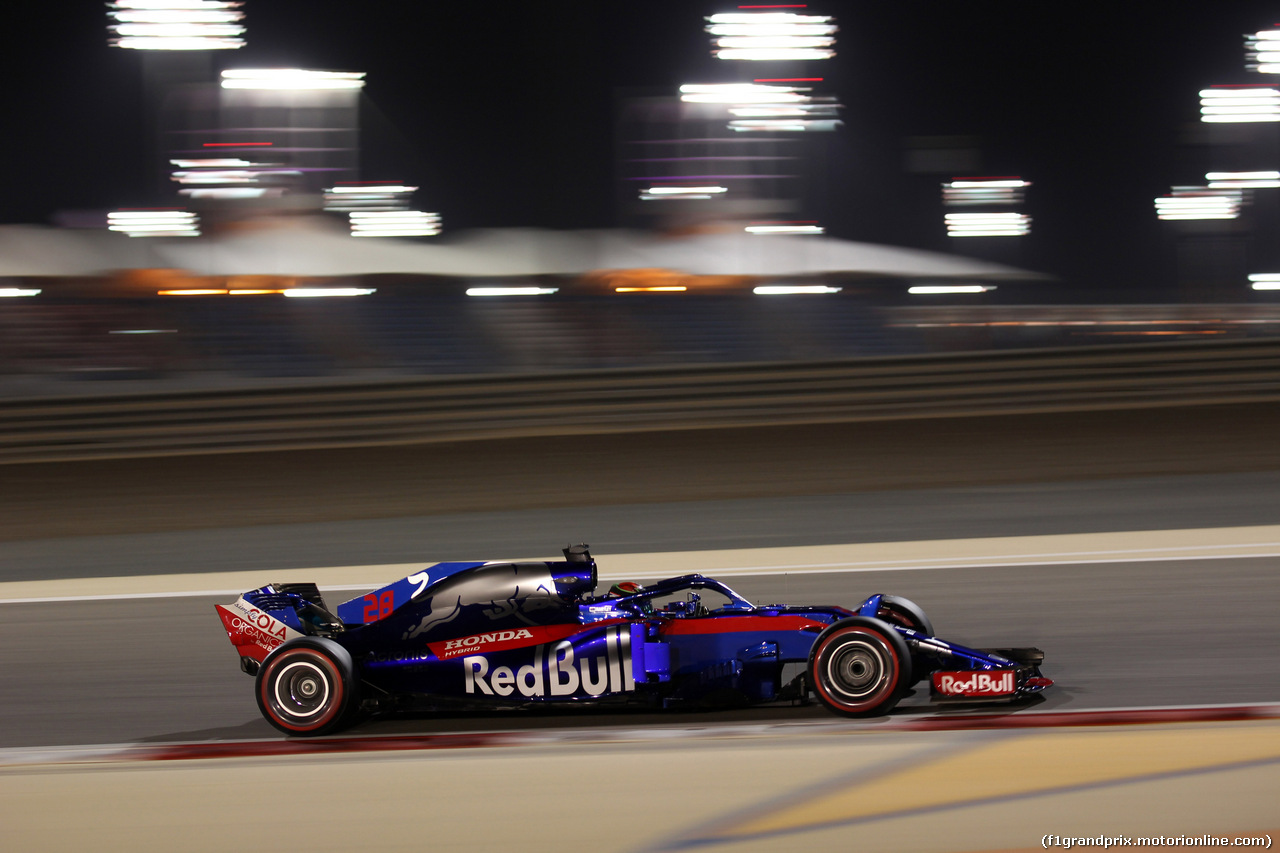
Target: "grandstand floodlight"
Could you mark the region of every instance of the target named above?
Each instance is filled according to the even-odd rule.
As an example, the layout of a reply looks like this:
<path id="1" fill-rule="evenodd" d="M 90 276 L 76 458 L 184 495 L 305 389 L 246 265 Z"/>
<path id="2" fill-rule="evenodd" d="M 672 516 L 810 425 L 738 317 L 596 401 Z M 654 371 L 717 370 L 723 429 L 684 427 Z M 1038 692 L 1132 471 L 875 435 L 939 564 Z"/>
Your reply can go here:
<path id="1" fill-rule="evenodd" d="M 143 50 L 204 50 L 237 49 L 244 45 L 241 2 L 223 2 L 219 0 L 117 0 L 108 4 L 108 16 L 114 22 L 107 28 L 114 34 L 109 43 L 115 47 Z"/>
<path id="2" fill-rule="evenodd" d="M 807 88 L 749 83 L 735 83 L 733 84 L 684 84 L 680 86 L 680 97 L 683 102 L 693 103 L 738 105 L 755 104 L 801 104 L 810 102 L 810 97 L 802 93 L 809 91 Z"/>
<path id="3" fill-rule="evenodd" d="M 179 210 L 165 209 L 163 210 L 123 210 L 108 213 L 108 230 L 124 233 L 131 237 L 194 237 L 200 235 L 199 218 L 195 213 Z"/>
<path id="4" fill-rule="evenodd" d="M 1201 118 L 1202 122 L 1217 123 L 1267 122 L 1280 121 L 1280 89 L 1265 85 L 1240 85 L 1236 86 L 1216 86 L 1200 91 L 1201 105 Z"/>
<path id="5" fill-rule="evenodd" d="M 1262 73 L 1280 73 L 1280 27 L 1245 35 L 1246 55 L 1246 68 Z"/>
<path id="6" fill-rule="evenodd" d="M 759 295 L 809 295 L 838 293 L 843 289 L 837 286 L 817 285 L 761 285 L 753 288 L 753 293 Z"/>
<path id="7" fill-rule="evenodd" d="M 829 59 L 835 55 L 834 45 L 837 28 L 830 16 L 803 15 L 790 12 L 758 11 L 717 14 L 710 16 L 705 30 L 713 37 L 713 54 L 719 59 L 731 61 L 808 61 Z"/>
<path id="8" fill-rule="evenodd" d="M 1248 276 L 1252 289 L 1258 291 L 1273 291 L 1280 290 L 1280 273 L 1262 273 L 1258 274 L 1252 274 Z"/>
<path id="9" fill-rule="evenodd" d="M 655 186 L 640 190 L 640 200 L 664 200 L 671 199 L 694 200 L 708 200 L 728 191 L 728 187 L 710 185 L 706 186 Z"/>
<path id="10" fill-rule="evenodd" d="M 1031 216 L 1014 212 L 948 213 L 943 215 L 949 237 L 1001 237 L 1024 236 L 1030 233 Z"/>
<path id="11" fill-rule="evenodd" d="M 794 132 L 831 132 L 844 123 L 838 120 L 784 119 L 744 119 L 729 121 L 728 128 L 737 132 L 764 132 L 771 131 Z"/>
<path id="12" fill-rule="evenodd" d="M 311 70 L 291 68 L 270 69 L 242 69 L 226 70 L 221 73 L 221 87 L 225 89 L 279 90 L 294 91 L 317 90 L 358 90 L 364 87 L 365 72 L 344 72 Z"/>
<path id="13" fill-rule="evenodd" d="M 1206 174 L 1206 180 L 1210 189 L 1232 188 L 1243 189 L 1274 188 L 1280 187 L 1280 171 L 1250 171 L 1248 172 L 1211 172 Z"/>
<path id="14" fill-rule="evenodd" d="M 479 286 L 466 289 L 466 296 L 494 297 L 499 296 L 529 296 L 550 295 L 558 292 L 558 288 L 530 286 Z"/>
<path id="15" fill-rule="evenodd" d="M 1174 187 L 1170 194 L 1156 198 L 1154 202 L 1158 218 L 1162 220 L 1230 220 L 1238 218 L 1243 199 L 1242 191 L 1238 189 L 1211 189 L 1207 187 Z"/>
<path id="16" fill-rule="evenodd" d="M 336 287 L 327 288 L 289 288 L 280 292 L 285 296 L 292 298 L 312 298 L 360 296 L 373 294 L 377 290 L 372 288 Z"/>
<path id="17" fill-rule="evenodd" d="M 1008 205 L 1020 204 L 1024 200 L 1026 187 L 1030 187 L 1031 183 L 1016 176 L 1007 178 L 958 178 L 942 184 L 943 201 L 946 206 L 978 206 L 991 204 Z"/>
<path id="18" fill-rule="evenodd" d="M 781 234 L 800 235 L 822 235 L 825 230 L 822 226 L 812 223 L 760 223 L 745 226 L 745 231 L 755 235 L 777 235 Z"/>
<path id="19" fill-rule="evenodd" d="M 367 210 L 363 211 L 353 211 L 348 214 L 352 237 L 387 237 L 432 236 L 439 234 L 441 230 L 441 216 L 437 213 L 407 210 L 396 210 L 384 211 Z"/>
<path id="20" fill-rule="evenodd" d="M 917 295 L 940 294 L 973 294 L 982 293 L 996 289 L 991 285 L 919 285 L 908 287 L 908 293 Z"/>
<path id="21" fill-rule="evenodd" d="M 383 183 L 368 182 L 364 183 L 342 184 L 323 190 L 324 210 L 332 212 L 391 211 L 407 211 L 413 194 L 418 188 L 397 183 Z"/>

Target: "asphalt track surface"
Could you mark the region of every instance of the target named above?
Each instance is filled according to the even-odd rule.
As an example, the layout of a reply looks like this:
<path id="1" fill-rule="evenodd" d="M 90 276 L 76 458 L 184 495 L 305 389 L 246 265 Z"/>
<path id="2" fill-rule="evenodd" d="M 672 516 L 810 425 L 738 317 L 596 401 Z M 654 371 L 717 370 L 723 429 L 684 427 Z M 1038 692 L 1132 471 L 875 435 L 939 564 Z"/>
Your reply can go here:
<path id="1" fill-rule="evenodd" d="M 907 541 L 1142 530 L 1158 544 L 1161 531 L 1204 526 L 1207 521 L 1244 527 L 1280 523 L 1280 475 L 1262 472 L 825 496 L 505 512 L 204 531 L 143 533 L 0 543 L 0 568 L 4 581 L 262 569 L 266 583 L 273 569 L 468 558 L 547 556 L 566 541 L 590 540 L 606 574 L 611 553 L 746 547 L 798 548 L 819 541 Z M 872 591 L 906 595 L 926 607 L 940 635 L 973 645 L 1034 644 L 1047 650 L 1046 672 L 1058 681 L 1038 710 L 1277 702 L 1280 682 L 1279 557 L 1192 559 L 742 577 L 731 585 L 755 600 L 855 604 Z M 211 608 L 217 597 L 0 604 L 0 670 L 5 676 L 5 701 L 0 704 L 0 748 L 102 743 L 195 741 L 275 737 L 253 705 L 250 680 L 241 673 Z M 429 716 L 367 722 L 356 733 L 375 735 L 479 730 L 665 724 L 704 726 L 828 719 L 817 706 L 675 714 L 560 713 Z"/>

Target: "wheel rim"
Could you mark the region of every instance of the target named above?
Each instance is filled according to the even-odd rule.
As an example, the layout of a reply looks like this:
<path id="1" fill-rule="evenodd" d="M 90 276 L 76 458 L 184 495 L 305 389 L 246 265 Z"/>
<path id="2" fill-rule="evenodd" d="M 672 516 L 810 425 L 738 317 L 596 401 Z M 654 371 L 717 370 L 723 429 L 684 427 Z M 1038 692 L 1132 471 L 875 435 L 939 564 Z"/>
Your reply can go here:
<path id="1" fill-rule="evenodd" d="M 872 705 L 891 689 L 895 678 L 895 661 L 892 650 L 877 638 L 868 634 L 857 633 L 834 638 L 824 652 L 819 673 L 825 690 L 832 699 L 842 705 L 853 707 Z"/>
<path id="2" fill-rule="evenodd" d="M 299 653 L 277 661 L 263 687 L 263 697 L 273 717 L 287 727 L 305 730 L 317 728 L 332 719 L 340 702 L 343 690 L 341 683 L 328 661 L 318 655 Z"/>

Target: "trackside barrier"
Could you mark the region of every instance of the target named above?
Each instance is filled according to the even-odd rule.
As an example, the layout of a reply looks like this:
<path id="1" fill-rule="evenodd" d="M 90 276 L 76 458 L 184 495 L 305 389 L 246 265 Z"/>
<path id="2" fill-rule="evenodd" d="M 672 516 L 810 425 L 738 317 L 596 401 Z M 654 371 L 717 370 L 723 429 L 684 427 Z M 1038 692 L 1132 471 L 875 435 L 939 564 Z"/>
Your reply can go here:
<path id="1" fill-rule="evenodd" d="M 1246 340 L 871 358 L 835 361 L 695 366 L 403 380 L 319 386 L 0 401 L 0 463 L 400 444 L 517 437 L 789 424 L 1244 403 L 1280 400 L 1280 340 Z"/>

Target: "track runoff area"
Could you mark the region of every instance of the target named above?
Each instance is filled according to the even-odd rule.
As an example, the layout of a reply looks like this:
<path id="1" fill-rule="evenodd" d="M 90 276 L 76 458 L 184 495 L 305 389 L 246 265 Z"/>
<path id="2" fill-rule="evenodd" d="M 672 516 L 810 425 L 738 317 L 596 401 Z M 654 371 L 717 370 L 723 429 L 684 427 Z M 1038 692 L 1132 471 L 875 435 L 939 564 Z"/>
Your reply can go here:
<path id="1" fill-rule="evenodd" d="M 990 707 L 961 713 L 919 709 L 864 722 L 812 716 L 726 723 L 711 716 L 633 725 L 343 736 L 305 741 L 263 738 L 0 749 L 0 844 L 9 849 L 134 846 L 142 834 L 158 845 L 186 850 L 223 849 L 229 821 L 241 838 L 270 838 L 282 813 L 305 825 L 308 849 L 327 850 L 379 843 L 392 849 L 416 847 L 429 835 L 432 849 L 613 850 L 733 850 L 848 849 L 966 851 L 1172 846 L 1269 848 L 1280 827 L 1280 701 L 1132 707 L 1090 700 L 1089 691 L 1052 666 L 1058 651 L 1046 641 L 1046 673 L 1058 679 L 1059 700 L 1013 711 Z M 1122 574 L 1133 564 L 1226 566 L 1280 557 L 1280 527 L 1255 527 L 601 556 L 602 581 L 648 579 L 698 571 L 742 588 L 799 589 L 828 575 L 859 592 L 898 592 L 911 576 L 945 589 L 948 576 L 1013 570 L 1032 584 L 1039 575 L 1101 569 Z M 283 572 L 0 583 L 0 605 L 169 597 L 232 596 L 267 581 L 311 580 L 327 592 L 373 588 L 422 564 L 297 569 Z M 1066 608 L 1034 615 L 1044 621 L 1076 619 Z M 876 591 L 848 578 L 875 574 Z M 999 621 L 998 591 L 991 591 L 992 621 Z"/>

